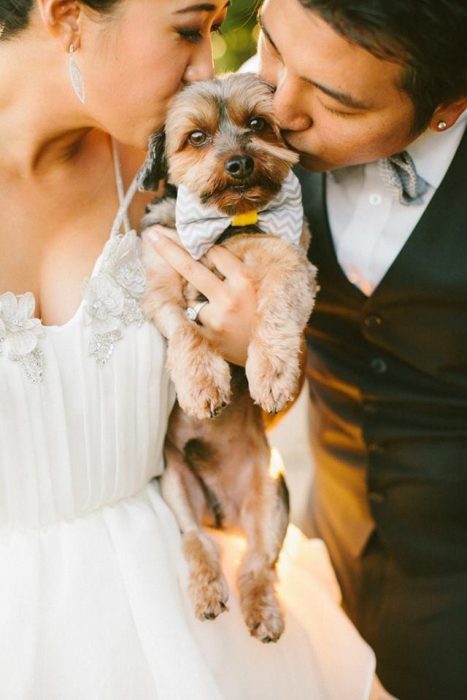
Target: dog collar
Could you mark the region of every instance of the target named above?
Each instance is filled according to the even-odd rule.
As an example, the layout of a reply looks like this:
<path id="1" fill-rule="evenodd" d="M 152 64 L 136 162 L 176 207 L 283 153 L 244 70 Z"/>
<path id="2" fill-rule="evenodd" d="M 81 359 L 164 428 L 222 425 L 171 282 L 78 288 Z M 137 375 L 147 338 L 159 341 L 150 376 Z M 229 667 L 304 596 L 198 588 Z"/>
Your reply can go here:
<path id="1" fill-rule="evenodd" d="M 257 211 L 250 211 L 243 214 L 240 214 L 232 217 L 231 226 L 236 227 L 248 226 L 257 224 L 259 219 Z"/>
<path id="2" fill-rule="evenodd" d="M 292 170 L 284 180 L 281 189 L 262 211 L 252 211 L 232 217 L 226 215 L 213 207 L 208 207 L 200 203 L 199 198 L 183 185 L 179 186 L 177 195 L 176 208 L 176 226 L 181 242 L 194 259 L 199 259 L 213 246 L 229 227 L 251 226 L 255 225 L 264 233 L 273 234 L 287 240 L 296 245 L 300 242 L 303 226 L 303 212 L 300 183 Z"/>

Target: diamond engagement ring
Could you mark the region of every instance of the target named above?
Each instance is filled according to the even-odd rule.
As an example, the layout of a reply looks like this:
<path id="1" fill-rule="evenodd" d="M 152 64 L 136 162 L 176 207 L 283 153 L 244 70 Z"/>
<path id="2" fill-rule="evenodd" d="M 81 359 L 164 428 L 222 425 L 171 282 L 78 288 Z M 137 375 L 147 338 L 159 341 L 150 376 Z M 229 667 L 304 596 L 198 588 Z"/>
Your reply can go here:
<path id="1" fill-rule="evenodd" d="M 186 317 L 191 321 L 196 322 L 198 318 L 200 312 L 203 307 L 209 303 L 207 300 L 199 302 L 192 307 L 188 307 L 185 312 Z"/>

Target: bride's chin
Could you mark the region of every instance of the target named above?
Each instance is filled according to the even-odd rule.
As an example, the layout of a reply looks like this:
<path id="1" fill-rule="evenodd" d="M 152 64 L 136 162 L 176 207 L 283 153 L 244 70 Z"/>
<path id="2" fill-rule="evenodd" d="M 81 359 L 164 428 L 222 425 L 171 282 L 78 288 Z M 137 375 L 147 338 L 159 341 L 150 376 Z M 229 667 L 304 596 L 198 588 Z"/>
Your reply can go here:
<path id="1" fill-rule="evenodd" d="M 133 128 L 128 128 L 125 124 L 125 128 L 118 129 L 108 129 L 108 132 L 119 142 L 127 146 L 140 150 L 146 151 L 148 147 L 148 142 L 151 136 L 163 126 L 163 123 L 155 122 L 149 125 L 147 123 L 142 126 Z"/>
<path id="2" fill-rule="evenodd" d="M 111 134 L 115 140 L 125 146 L 141 151 L 147 151 L 150 134 L 147 137 L 145 136 L 130 134 L 123 133 L 118 134 L 112 133 Z"/>

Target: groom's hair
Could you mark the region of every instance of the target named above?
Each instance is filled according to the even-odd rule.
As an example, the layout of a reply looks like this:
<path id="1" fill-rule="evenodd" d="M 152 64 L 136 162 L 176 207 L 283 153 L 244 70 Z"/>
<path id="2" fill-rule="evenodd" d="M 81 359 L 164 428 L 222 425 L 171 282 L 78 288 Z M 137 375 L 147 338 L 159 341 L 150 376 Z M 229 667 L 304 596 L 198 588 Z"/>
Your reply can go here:
<path id="1" fill-rule="evenodd" d="M 411 98 L 415 107 L 415 117 L 414 132 L 420 132 L 427 126 L 436 108 L 440 105 L 467 95 L 467 0 L 299 0 L 302 6 L 316 13 L 336 31 L 351 42 L 364 48 L 377 57 L 404 65 L 400 86 Z"/>

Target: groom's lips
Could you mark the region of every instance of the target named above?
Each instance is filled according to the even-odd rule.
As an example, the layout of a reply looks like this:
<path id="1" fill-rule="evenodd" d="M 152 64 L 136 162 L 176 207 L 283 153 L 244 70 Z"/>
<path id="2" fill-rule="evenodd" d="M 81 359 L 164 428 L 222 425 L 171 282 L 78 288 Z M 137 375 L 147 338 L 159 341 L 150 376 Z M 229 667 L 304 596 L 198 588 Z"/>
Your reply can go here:
<path id="1" fill-rule="evenodd" d="M 288 131 L 281 131 L 281 136 L 288 148 L 300 156 L 313 156 L 313 154 L 307 151 L 302 151 L 299 147 L 294 145 L 293 141 L 298 137 L 297 141 L 301 141 L 300 140 L 299 132 Z"/>
<path id="2" fill-rule="evenodd" d="M 288 139 L 282 134 L 282 137 L 285 143 L 290 150 L 296 153 L 301 156 L 302 155 L 307 155 L 292 145 Z"/>
<path id="3" fill-rule="evenodd" d="M 334 169 L 342 166 L 333 166 L 323 161 L 318 157 L 314 154 L 309 152 L 305 152 L 293 146 L 287 138 L 282 133 L 282 137 L 286 145 L 294 152 L 299 155 L 300 158 L 299 163 L 305 167 L 308 167 L 303 163 L 308 163 L 312 162 L 318 165 L 317 172 Z"/>
<path id="4" fill-rule="evenodd" d="M 281 135 L 287 147 L 290 148 L 291 151 L 295 151 L 295 153 L 300 153 L 290 142 L 282 130 Z"/>

